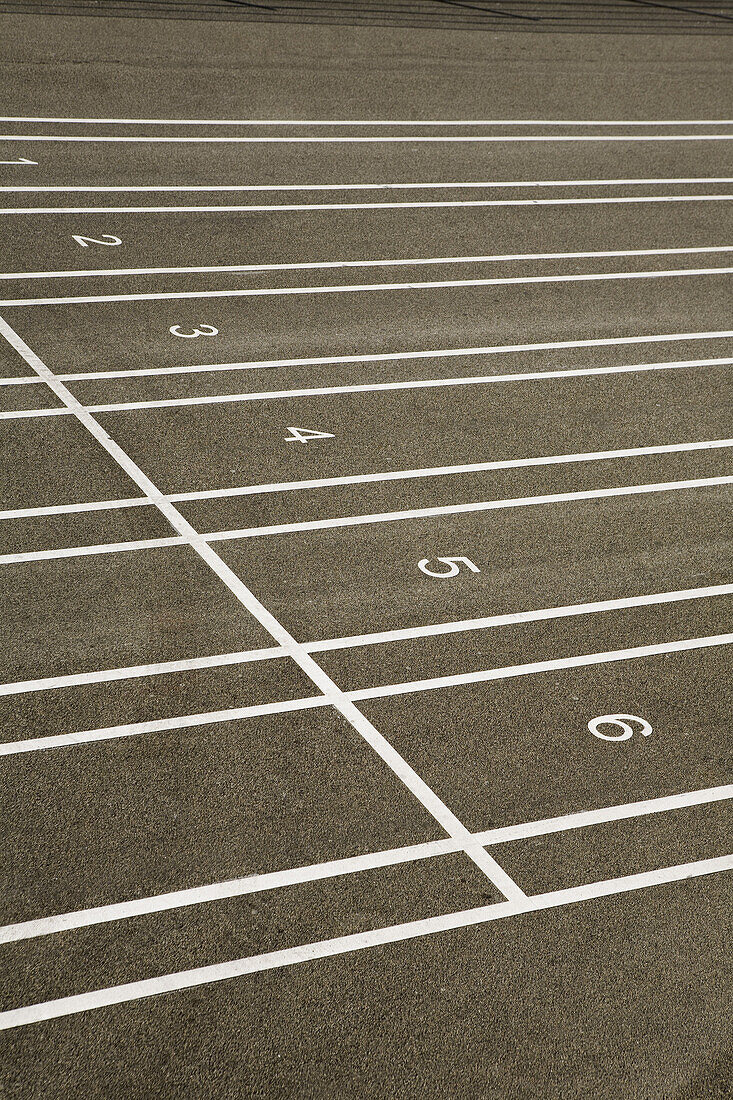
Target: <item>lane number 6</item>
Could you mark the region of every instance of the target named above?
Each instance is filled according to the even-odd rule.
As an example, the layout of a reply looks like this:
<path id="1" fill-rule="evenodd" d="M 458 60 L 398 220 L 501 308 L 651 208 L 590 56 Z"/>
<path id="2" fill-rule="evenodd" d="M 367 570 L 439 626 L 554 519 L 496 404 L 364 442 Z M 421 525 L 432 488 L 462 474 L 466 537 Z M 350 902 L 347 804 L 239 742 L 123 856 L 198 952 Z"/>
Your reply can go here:
<path id="1" fill-rule="evenodd" d="M 645 737 L 649 737 L 652 733 L 652 727 L 645 719 L 629 714 L 605 714 L 592 719 L 588 724 L 589 731 L 597 737 L 605 741 L 619 742 L 631 739 L 634 733 L 631 723 L 638 724 L 640 733 Z M 600 726 L 616 727 L 620 732 L 615 734 L 601 732 Z"/>
<path id="2" fill-rule="evenodd" d="M 202 335 L 207 336 L 213 336 L 218 334 L 219 330 L 213 326 L 204 324 L 190 332 L 185 332 L 181 330 L 181 326 L 177 325 L 171 326 L 169 331 L 172 335 L 183 338 L 195 338 Z"/>
<path id="3" fill-rule="evenodd" d="M 471 561 L 465 557 L 439 557 L 434 560 L 449 567 L 447 571 L 435 571 L 428 567 L 430 559 L 422 559 L 418 564 L 418 568 L 425 574 L 432 577 L 443 578 L 448 578 L 456 576 L 461 570 L 461 565 L 465 565 L 467 569 L 474 573 L 480 573 L 480 569 Z"/>

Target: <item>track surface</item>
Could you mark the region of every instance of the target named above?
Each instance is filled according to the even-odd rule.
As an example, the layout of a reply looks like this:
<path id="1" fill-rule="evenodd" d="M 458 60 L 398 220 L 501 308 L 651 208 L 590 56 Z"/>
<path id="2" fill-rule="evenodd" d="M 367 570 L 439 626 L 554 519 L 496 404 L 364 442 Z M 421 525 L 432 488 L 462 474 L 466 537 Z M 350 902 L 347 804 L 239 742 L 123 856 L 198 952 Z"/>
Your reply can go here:
<path id="1" fill-rule="evenodd" d="M 614 1098 L 694 1100 L 731 1095 L 731 615 L 733 140 L 730 37 L 512 35 L 127 19 L 2 17 L 3 119 L 0 123 L 0 434 L 3 446 L 1 759 L 5 877 L 2 925 L 2 1098 L 266 1097 Z"/>

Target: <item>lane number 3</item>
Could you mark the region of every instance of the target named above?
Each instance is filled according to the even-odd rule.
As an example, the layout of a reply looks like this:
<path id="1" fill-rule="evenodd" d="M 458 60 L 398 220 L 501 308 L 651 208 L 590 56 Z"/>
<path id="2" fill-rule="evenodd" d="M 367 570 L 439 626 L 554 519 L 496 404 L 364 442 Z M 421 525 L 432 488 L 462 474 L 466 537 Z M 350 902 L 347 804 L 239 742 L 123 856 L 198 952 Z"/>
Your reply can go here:
<path id="1" fill-rule="evenodd" d="M 418 568 L 425 574 L 432 577 L 443 578 L 447 578 L 454 577 L 459 574 L 462 566 L 474 573 L 481 573 L 480 569 L 471 561 L 465 557 L 439 557 L 434 560 L 440 563 L 448 566 L 448 570 L 443 570 L 435 571 L 429 567 L 430 559 L 422 559 L 418 564 Z"/>
<path id="2" fill-rule="evenodd" d="M 181 326 L 177 325 L 171 326 L 169 331 L 172 335 L 183 338 L 195 338 L 199 336 L 214 336 L 218 334 L 219 330 L 213 326 L 204 324 L 190 332 L 182 331 Z"/>
<path id="3" fill-rule="evenodd" d="M 640 733 L 645 737 L 649 737 L 652 733 L 652 727 L 645 719 L 629 714 L 605 714 L 592 719 L 588 724 L 589 731 L 597 737 L 605 741 L 619 742 L 631 739 L 634 733 L 632 724 L 638 724 Z M 615 728 L 621 732 L 613 733 L 601 732 L 600 726 Z"/>

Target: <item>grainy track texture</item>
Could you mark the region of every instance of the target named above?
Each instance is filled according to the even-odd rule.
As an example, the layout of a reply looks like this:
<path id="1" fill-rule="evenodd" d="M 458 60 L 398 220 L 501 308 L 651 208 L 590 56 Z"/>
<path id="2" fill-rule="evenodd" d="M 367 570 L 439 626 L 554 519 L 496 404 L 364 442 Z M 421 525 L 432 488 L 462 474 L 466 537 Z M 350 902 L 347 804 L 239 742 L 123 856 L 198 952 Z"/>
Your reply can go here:
<path id="1" fill-rule="evenodd" d="M 733 8 L 730 4 L 600 3 L 125 3 L 0 3 L 0 536 L 0 787 L 4 883 L 0 929 L 1 1100 L 273 1100 L 720 1100 L 731 1095 L 731 782 L 733 227 Z"/>

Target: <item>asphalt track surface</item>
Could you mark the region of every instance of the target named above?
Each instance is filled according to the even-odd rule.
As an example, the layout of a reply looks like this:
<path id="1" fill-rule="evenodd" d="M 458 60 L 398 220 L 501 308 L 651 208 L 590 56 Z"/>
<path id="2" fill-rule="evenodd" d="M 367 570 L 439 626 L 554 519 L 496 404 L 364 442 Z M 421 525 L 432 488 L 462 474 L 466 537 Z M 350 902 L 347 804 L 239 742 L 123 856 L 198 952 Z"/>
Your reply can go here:
<path id="1" fill-rule="evenodd" d="M 1 17 L 0 217 L 1 659 L 0 701 L 3 844 L 1 1098 L 297 1097 L 698 1100 L 731 1096 L 731 562 L 733 298 L 733 40 L 723 35 L 540 35 L 120 18 Z"/>

